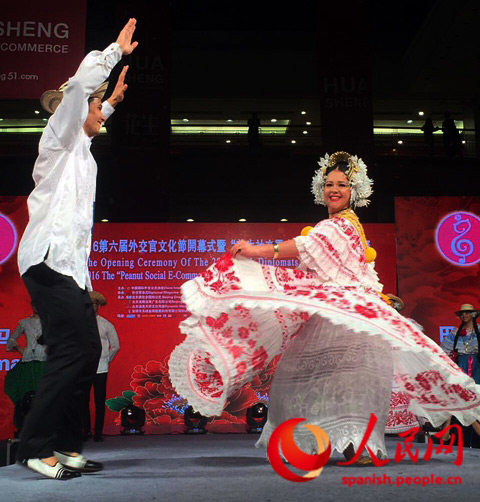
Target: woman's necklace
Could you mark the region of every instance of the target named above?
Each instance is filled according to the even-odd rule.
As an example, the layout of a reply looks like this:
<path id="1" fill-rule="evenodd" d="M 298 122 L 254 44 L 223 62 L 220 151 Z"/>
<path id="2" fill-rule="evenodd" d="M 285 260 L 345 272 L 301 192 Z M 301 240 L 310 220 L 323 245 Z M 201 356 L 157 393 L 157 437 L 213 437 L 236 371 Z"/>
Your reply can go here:
<path id="1" fill-rule="evenodd" d="M 365 253 L 365 258 L 367 263 L 373 262 L 376 258 L 377 254 L 374 248 L 368 246 L 367 240 L 365 234 L 363 227 L 359 220 L 357 216 L 352 209 L 348 208 L 335 213 L 334 217 L 338 217 L 346 219 L 352 223 L 361 239 Z"/>

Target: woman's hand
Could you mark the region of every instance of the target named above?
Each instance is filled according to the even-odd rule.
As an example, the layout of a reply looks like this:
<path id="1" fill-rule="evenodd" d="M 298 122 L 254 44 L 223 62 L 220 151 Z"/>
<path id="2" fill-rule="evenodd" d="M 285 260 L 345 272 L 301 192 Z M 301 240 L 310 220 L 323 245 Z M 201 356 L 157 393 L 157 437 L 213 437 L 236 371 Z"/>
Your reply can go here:
<path id="1" fill-rule="evenodd" d="M 235 258 L 238 254 L 244 257 L 251 258 L 257 257 L 257 253 L 256 250 L 257 246 L 255 246 L 244 240 L 240 240 L 231 247 L 230 252 L 231 256 Z"/>

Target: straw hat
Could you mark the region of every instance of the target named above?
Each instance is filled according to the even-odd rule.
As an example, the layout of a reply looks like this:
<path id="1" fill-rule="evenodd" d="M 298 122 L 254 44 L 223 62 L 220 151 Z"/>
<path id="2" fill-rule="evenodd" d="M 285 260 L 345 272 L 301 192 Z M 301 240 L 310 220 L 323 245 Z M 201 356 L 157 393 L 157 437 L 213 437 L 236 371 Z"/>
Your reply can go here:
<path id="1" fill-rule="evenodd" d="M 43 93 L 40 99 L 41 106 L 49 113 L 53 114 L 63 98 L 63 94 L 68 85 L 68 82 L 66 82 L 60 86 L 58 90 L 48 90 Z M 106 81 L 91 94 L 90 98 L 97 98 L 102 99 L 108 87 L 108 81 Z"/>
<path id="2" fill-rule="evenodd" d="M 402 310 L 404 307 L 405 306 L 403 300 L 397 296 L 394 295 L 390 293 L 389 293 L 384 296 L 386 296 L 391 300 L 391 304 L 393 308 L 394 308 L 398 311 Z"/>
<path id="3" fill-rule="evenodd" d="M 98 302 L 100 306 L 105 306 L 107 303 L 107 301 L 105 297 L 100 293 L 95 291 L 92 291 L 89 293 L 92 300 L 92 301 L 96 301 Z"/>
<path id="4" fill-rule="evenodd" d="M 469 312 L 473 314 L 475 317 L 479 315 L 480 313 L 477 309 L 474 308 L 472 304 L 462 304 L 459 310 L 454 313 L 458 316 L 465 312 Z"/>

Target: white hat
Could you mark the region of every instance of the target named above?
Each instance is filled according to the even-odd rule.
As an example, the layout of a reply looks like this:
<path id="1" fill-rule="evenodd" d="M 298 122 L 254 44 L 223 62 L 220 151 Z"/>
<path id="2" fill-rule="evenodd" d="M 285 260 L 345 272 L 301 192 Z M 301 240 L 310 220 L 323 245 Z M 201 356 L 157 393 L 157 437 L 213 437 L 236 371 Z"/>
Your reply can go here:
<path id="1" fill-rule="evenodd" d="M 60 86 L 58 90 L 48 90 L 43 93 L 40 99 L 41 106 L 49 113 L 53 114 L 63 98 L 63 94 L 68 85 L 68 82 L 66 82 Z M 91 94 L 90 98 L 97 98 L 102 99 L 108 87 L 108 81 L 106 81 Z"/>
<path id="2" fill-rule="evenodd" d="M 459 310 L 454 313 L 458 316 L 465 312 L 468 313 L 473 313 L 473 314 L 475 317 L 479 315 L 480 313 L 477 309 L 474 308 L 472 304 L 462 304 Z"/>

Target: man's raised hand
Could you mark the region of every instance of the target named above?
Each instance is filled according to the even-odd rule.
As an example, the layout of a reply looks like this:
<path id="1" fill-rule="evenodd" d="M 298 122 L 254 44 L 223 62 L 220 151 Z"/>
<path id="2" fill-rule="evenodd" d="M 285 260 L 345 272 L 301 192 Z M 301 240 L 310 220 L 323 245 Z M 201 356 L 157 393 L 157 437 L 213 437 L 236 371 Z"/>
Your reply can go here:
<path id="1" fill-rule="evenodd" d="M 132 42 L 132 37 L 136 27 L 136 19 L 130 18 L 125 26 L 118 35 L 117 42 L 122 50 L 123 55 L 128 55 L 132 53 L 134 49 L 138 46 L 138 42 Z"/>
<path id="2" fill-rule="evenodd" d="M 128 70 L 129 66 L 127 65 L 123 67 L 123 68 L 120 74 L 115 87 L 108 101 L 114 108 L 118 103 L 122 102 L 124 98 L 124 94 L 128 87 L 125 83 L 125 76 Z"/>

